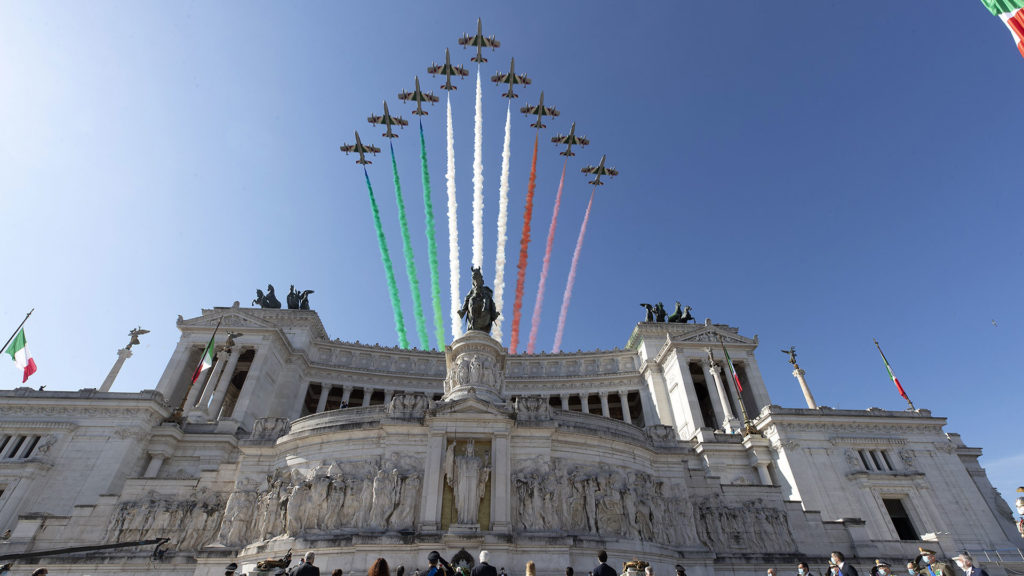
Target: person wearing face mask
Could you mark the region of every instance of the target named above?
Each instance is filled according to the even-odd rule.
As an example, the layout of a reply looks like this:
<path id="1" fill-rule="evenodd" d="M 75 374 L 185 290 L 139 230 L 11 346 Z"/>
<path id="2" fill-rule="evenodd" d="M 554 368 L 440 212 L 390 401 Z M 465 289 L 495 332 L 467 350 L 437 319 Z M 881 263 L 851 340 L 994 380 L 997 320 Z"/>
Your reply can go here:
<path id="1" fill-rule="evenodd" d="M 813 572 L 811 572 L 807 563 L 805 562 L 799 562 L 797 568 L 797 576 L 815 576 Z"/>
<path id="2" fill-rule="evenodd" d="M 936 558 L 936 553 L 932 550 L 926 549 L 919 547 L 920 556 L 918 564 L 922 563 L 926 566 L 919 571 L 922 576 L 954 576 L 953 572 L 947 564 L 942 562 L 938 562 Z"/>
<path id="3" fill-rule="evenodd" d="M 908 576 L 918 576 L 920 570 L 918 564 L 914 561 L 907 561 L 906 568 Z"/>
<path id="4" fill-rule="evenodd" d="M 844 555 L 838 551 L 832 551 L 830 560 L 832 564 L 836 565 L 839 569 L 839 576 L 859 576 L 858 572 L 854 566 L 845 562 Z"/>
<path id="5" fill-rule="evenodd" d="M 889 564 L 879 559 L 875 559 L 875 566 L 872 567 L 871 572 L 871 576 L 891 576 L 891 568 Z"/>
<path id="6" fill-rule="evenodd" d="M 825 576 L 841 576 L 840 568 L 831 558 L 828 562 L 828 568 Z"/>
<path id="7" fill-rule="evenodd" d="M 958 567 L 964 572 L 965 576 L 988 576 L 987 572 L 979 566 L 975 566 L 972 557 L 965 551 L 953 558 Z"/>

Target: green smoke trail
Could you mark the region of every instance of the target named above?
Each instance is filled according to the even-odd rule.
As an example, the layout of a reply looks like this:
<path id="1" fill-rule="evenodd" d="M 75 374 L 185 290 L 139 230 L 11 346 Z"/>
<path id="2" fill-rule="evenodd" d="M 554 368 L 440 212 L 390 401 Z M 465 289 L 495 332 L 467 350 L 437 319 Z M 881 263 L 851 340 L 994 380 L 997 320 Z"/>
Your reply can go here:
<path id="1" fill-rule="evenodd" d="M 403 251 L 406 263 L 406 270 L 409 280 L 411 295 L 413 302 L 415 324 L 421 349 L 429 349 L 429 341 L 426 330 L 420 297 L 419 284 L 408 226 L 407 218 L 393 146 L 390 147 L 396 199 L 402 239 Z"/>
<path id="2" fill-rule="evenodd" d="M 381 222 L 378 208 L 368 174 L 364 165 L 364 173 L 371 203 L 372 212 L 380 251 L 385 270 L 389 293 L 393 311 L 400 347 L 405 348 L 409 347 L 395 279 L 391 260 Z"/>
<path id="3" fill-rule="evenodd" d="M 422 171 L 423 196 L 426 224 L 426 234 L 428 242 L 428 256 L 430 273 L 432 304 L 434 315 L 434 325 L 437 344 L 437 350 L 444 350 L 446 339 L 442 316 L 436 239 L 435 234 L 435 226 L 431 194 L 431 187 L 422 121 L 420 121 L 420 135 L 421 151 L 420 156 Z"/>

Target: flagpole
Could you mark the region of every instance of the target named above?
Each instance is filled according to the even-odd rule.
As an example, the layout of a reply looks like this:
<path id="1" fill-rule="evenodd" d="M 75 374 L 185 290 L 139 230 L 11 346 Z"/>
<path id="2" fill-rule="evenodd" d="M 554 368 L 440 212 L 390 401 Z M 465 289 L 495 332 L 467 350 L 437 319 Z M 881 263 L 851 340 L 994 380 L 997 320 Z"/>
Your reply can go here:
<path id="1" fill-rule="evenodd" d="M 737 386 L 738 380 L 733 370 L 731 358 L 729 356 L 722 337 L 719 334 L 718 339 L 723 349 L 723 352 L 726 357 L 726 366 L 729 372 L 730 378 L 734 386 L 737 390 L 738 402 L 741 408 L 744 421 L 744 431 L 746 435 L 756 434 L 757 432 L 749 418 L 746 410 L 742 395 L 742 391 Z"/>
<path id="2" fill-rule="evenodd" d="M 890 366 L 876 339 L 872 338 L 881 356 L 889 374 L 894 383 L 897 387 L 900 394 L 908 403 L 909 409 L 911 411 L 915 411 L 916 409 L 913 404 L 908 395 L 905 391 L 892 371 Z"/>
<path id="3" fill-rule="evenodd" d="M 182 406 L 176 409 L 173 417 L 180 418 L 184 412 L 185 405 L 188 401 L 188 397 L 192 390 L 195 384 L 195 379 L 189 385 L 182 400 Z M 211 337 L 210 342 L 213 342 L 216 334 L 223 319 L 223 315 L 219 320 Z M 201 357 L 197 366 L 197 369 L 202 363 L 203 357 Z M 206 348 L 204 348 L 204 357 L 205 353 Z M 206 347 L 210 347 L 208 343 Z M 194 370 L 192 374 L 196 374 Z"/>
<path id="4" fill-rule="evenodd" d="M 218 330 L 223 320 L 223 315 L 219 320 L 211 337 L 210 342 L 214 342 L 215 337 Z M 197 368 L 202 365 L 203 357 L 201 357 L 197 366 Z M 204 349 L 204 356 L 205 354 L 205 347 Z"/>
<path id="5" fill-rule="evenodd" d="M 0 348 L 0 353 L 3 353 L 11 342 L 22 328 L 25 323 L 34 311 L 34 308 L 29 312 L 12 334 L 2 348 Z"/>

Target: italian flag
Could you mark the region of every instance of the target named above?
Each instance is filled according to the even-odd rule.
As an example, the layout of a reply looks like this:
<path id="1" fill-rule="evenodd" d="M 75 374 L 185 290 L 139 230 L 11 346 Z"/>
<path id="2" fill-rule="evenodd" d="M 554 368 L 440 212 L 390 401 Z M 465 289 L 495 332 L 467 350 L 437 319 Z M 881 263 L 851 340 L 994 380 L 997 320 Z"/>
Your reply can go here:
<path id="1" fill-rule="evenodd" d="M 724 353 L 726 358 L 727 364 L 738 391 L 742 393 L 743 389 L 740 380 L 733 364 L 726 348 L 723 341 L 722 345 Z"/>
<path id="2" fill-rule="evenodd" d="M 893 381 L 902 397 L 909 402 L 911 402 L 907 394 L 894 374 L 889 363 L 881 350 L 880 346 L 875 339 L 875 344 L 879 351 L 891 380 Z"/>
<path id="3" fill-rule="evenodd" d="M 28 377 L 35 373 L 37 369 L 36 365 L 27 348 L 24 330 L 22 327 L 13 339 L 5 352 L 10 355 L 19 369 L 23 370 L 23 383 L 27 381 Z"/>
<path id="4" fill-rule="evenodd" d="M 192 385 L 199 379 L 203 372 L 211 368 L 214 362 L 214 340 L 215 334 L 214 334 L 204 352 L 203 356 L 192 377 Z"/>
<path id="5" fill-rule="evenodd" d="M 982 0 L 982 2 L 989 10 L 994 15 L 999 17 L 1010 30 L 1016 42 L 1021 55 L 1024 56 L 1024 0 Z"/>

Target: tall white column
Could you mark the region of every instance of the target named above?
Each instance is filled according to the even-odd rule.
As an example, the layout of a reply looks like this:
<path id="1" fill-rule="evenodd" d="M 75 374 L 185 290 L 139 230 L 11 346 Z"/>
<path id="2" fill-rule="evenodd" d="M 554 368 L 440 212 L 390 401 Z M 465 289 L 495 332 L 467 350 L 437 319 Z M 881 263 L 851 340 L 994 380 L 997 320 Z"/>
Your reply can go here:
<path id="1" fill-rule="evenodd" d="M 715 383 L 722 412 L 724 416 L 722 425 L 724 430 L 728 433 L 732 433 L 740 428 L 739 421 L 732 412 L 725 387 L 721 377 L 721 368 L 716 364 L 710 366 L 709 370 Z"/>
<path id="2" fill-rule="evenodd" d="M 508 442 L 508 438 L 504 436 L 495 436 L 492 443 L 492 460 L 493 472 L 491 476 L 492 490 L 492 513 L 491 530 L 500 533 L 509 532 L 511 527 L 511 498 L 503 496 L 510 493 L 510 458 Z"/>
<path id="3" fill-rule="evenodd" d="M 580 394 L 581 406 L 581 411 L 584 413 L 589 413 L 589 393 L 584 392 Z"/>
<path id="4" fill-rule="evenodd" d="M 326 405 L 329 393 L 333 387 L 329 384 L 321 384 L 321 391 L 315 413 L 323 413 L 326 409 Z"/>
<path id="5" fill-rule="evenodd" d="M 347 405 L 349 399 L 352 391 L 353 387 L 349 386 L 343 386 L 343 392 L 341 401 L 343 405 Z"/>
<path id="6" fill-rule="evenodd" d="M 219 414 L 220 410 L 229 388 L 242 352 L 242 348 L 236 345 L 229 355 L 227 366 L 221 375 L 215 388 L 213 398 L 209 408 L 208 415 L 211 420 L 215 420 Z"/>
<path id="7" fill-rule="evenodd" d="M 385 406 L 389 405 L 394 393 L 392 390 L 387 390 L 385 393 L 384 404 Z"/>
<path id="8" fill-rule="evenodd" d="M 108 392 L 112 386 L 115 379 L 123 365 L 126 359 L 131 357 L 133 352 L 128 348 L 124 348 L 117 351 L 118 357 L 100 388 L 99 392 Z"/>
<path id="9" fill-rule="evenodd" d="M 608 401 L 608 392 L 599 392 L 599 396 L 601 404 L 602 414 L 605 417 L 610 417 L 610 411 Z"/>
<path id="10" fill-rule="evenodd" d="M 710 363 L 706 358 L 699 361 L 704 377 L 705 388 L 708 394 L 715 420 L 714 424 L 705 422 L 705 426 L 717 428 L 720 422 L 724 421 L 726 417 L 722 409 L 720 402 L 711 399 L 711 389 L 714 384 L 714 378 L 710 369 Z"/>
<path id="11" fill-rule="evenodd" d="M 816 403 L 805 379 L 805 371 L 794 364 L 793 376 L 796 377 L 800 385 L 807 404 L 809 409 L 816 409 L 817 407 Z"/>
<path id="12" fill-rule="evenodd" d="M 569 411 L 569 394 L 560 394 L 561 410 L 565 411 Z"/>
<path id="13" fill-rule="evenodd" d="M 210 401 L 218 384 L 226 366 L 229 361 L 230 351 L 226 350 L 221 350 L 216 357 L 216 363 L 213 369 L 213 372 L 208 380 L 196 407 L 206 413 Z"/>
<path id="14" fill-rule="evenodd" d="M 433 532 L 440 529 L 440 514 L 443 496 L 442 487 L 442 479 L 443 471 L 441 466 L 445 456 L 445 435 L 440 433 L 435 433 L 428 438 L 428 450 L 425 465 L 420 506 L 420 531 L 425 532 Z"/>
<path id="15" fill-rule="evenodd" d="M 363 407 L 366 407 L 370 405 L 371 398 L 373 394 L 374 390 L 373 388 L 364 388 L 364 394 L 362 404 Z"/>
<path id="16" fill-rule="evenodd" d="M 620 399 L 620 403 L 623 416 L 623 421 L 629 424 L 632 424 L 631 416 L 630 416 L 628 403 L 627 400 L 627 392 L 623 391 L 618 391 L 618 395 Z"/>

